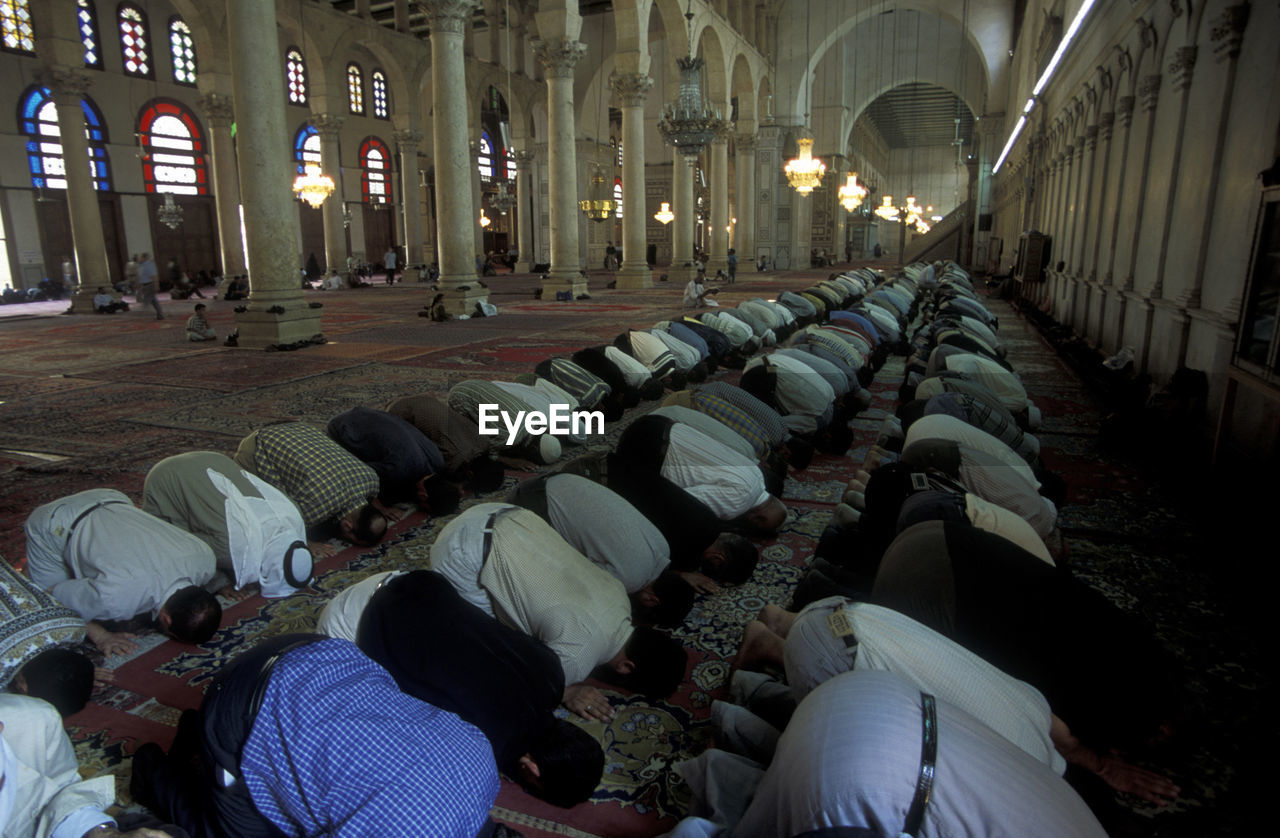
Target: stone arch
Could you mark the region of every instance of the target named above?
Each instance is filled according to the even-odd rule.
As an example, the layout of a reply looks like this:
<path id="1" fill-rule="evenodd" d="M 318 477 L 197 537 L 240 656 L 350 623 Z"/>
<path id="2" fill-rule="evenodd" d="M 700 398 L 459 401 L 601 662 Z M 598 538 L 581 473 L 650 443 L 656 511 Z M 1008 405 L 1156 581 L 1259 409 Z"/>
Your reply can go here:
<path id="1" fill-rule="evenodd" d="M 706 22 L 699 29 L 695 20 L 695 42 L 698 46 L 697 54 L 705 60 L 705 69 L 706 89 L 704 93 L 714 106 L 720 108 L 724 114 L 728 115 L 729 97 L 729 66 L 721 38 L 715 27 Z"/>
<path id="2" fill-rule="evenodd" d="M 730 79 L 730 98 L 736 97 L 738 102 L 738 110 L 737 115 L 739 124 L 755 126 L 757 119 L 757 86 L 753 80 L 750 65 L 746 55 L 740 51 L 734 54 Z"/>
<path id="3" fill-rule="evenodd" d="M 367 86 L 370 82 L 374 68 L 381 69 L 386 77 L 390 96 L 390 112 L 393 117 L 407 109 L 412 115 L 418 111 L 411 96 L 407 75 L 398 57 L 377 40 L 369 39 L 367 30 L 361 27 L 354 27 L 349 29 L 336 41 L 330 54 L 330 72 L 337 75 L 329 80 L 334 90 L 346 90 L 346 66 L 352 60 L 356 60 L 363 69 Z"/>

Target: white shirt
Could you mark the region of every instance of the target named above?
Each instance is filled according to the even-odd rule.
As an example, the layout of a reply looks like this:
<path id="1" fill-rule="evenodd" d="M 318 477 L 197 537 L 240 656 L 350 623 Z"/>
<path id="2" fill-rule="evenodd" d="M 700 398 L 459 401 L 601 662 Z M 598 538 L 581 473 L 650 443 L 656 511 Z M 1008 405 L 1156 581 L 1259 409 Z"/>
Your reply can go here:
<path id="1" fill-rule="evenodd" d="M 606 358 L 615 364 L 619 369 L 629 387 L 640 388 L 652 377 L 651 371 L 643 364 L 616 347 L 611 345 L 605 347 Z"/>
<path id="2" fill-rule="evenodd" d="M 687 425 L 676 423 L 670 429 L 668 451 L 661 468 L 661 474 L 707 505 L 721 520 L 733 520 L 768 500 L 770 496 L 765 489 L 763 475 L 754 461 Z"/>
<path id="3" fill-rule="evenodd" d="M 945 369 L 963 374 L 990 390 L 1008 410 L 1015 414 L 1028 408 L 1026 391 L 1017 376 L 994 361 L 976 354 L 963 353 L 948 355 L 945 360 Z"/>
<path id="4" fill-rule="evenodd" d="M 115 801 L 115 778 L 112 774 L 82 780 L 74 751 L 56 709 L 45 701 L 17 694 L 0 693 L 0 721 L 4 727 L 0 740 L 0 763 L 3 767 L 3 785 L 0 789 L 0 832 L 5 838 L 78 838 L 97 825 L 116 823 L 103 812 Z"/>
<path id="5" fill-rule="evenodd" d="M 678 370 L 687 371 L 693 368 L 701 359 L 700 355 L 697 349 L 660 329 L 654 328 L 647 333 L 662 343 L 671 354 L 676 363 Z"/>
<path id="6" fill-rule="evenodd" d="M 316 631 L 331 637 L 355 642 L 360 619 L 371 598 L 378 589 L 389 580 L 404 574 L 408 571 L 388 571 L 370 575 L 357 583 L 346 588 L 326 604 L 318 617 Z"/>
<path id="7" fill-rule="evenodd" d="M 100 619 L 129 619 L 148 611 L 153 618 L 168 598 L 184 587 L 205 585 L 217 571 L 212 549 L 199 538 L 135 507 L 125 494 L 111 489 L 92 489 L 56 500 L 37 508 L 23 525 L 27 536 L 28 570 L 31 580 L 88 621 Z M 102 505 L 75 523 L 80 514 L 98 504 Z"/>
<path id="8" fill-rule="evenodd" d="M 928 439 L 942 439 L 954 441 L 989 454 L 1020 474 L 1038 490 L 1041 484 L 1035 477 L 1026 460 L 1001 440 L 990 434 L 962 420 L 947 414 L 938 413 L 925 416 L 917 420 L 908 428 L 904 443 L 904 448 L 919 440 Z"/>
<path id="9" fill-rule="evenodd" d="M 810 604 L 797 615 L 783 649 L 787 678 L 797 702 L 830 678 L 851 669 L 891 671 L 921 690 L 959 707 L 996 731 L 1060 775 L 1067 765 L 1050 740 L 1051 710 L 1045 698 L 1032 684 L 1013 678 L 949 638 L 899 612 L 869 603 L 851 602 L 842 597 L 832 597 Z M 834 614 L 843 615 L 857 642 L 855 655 L 827 621 Z"/>

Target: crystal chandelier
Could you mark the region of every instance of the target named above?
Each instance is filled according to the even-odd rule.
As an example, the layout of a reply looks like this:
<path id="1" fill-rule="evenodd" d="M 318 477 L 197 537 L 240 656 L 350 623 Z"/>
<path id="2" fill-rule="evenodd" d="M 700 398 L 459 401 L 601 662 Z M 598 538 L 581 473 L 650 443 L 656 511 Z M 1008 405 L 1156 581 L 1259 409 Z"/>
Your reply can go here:
<path id="1" fill-rule="evenodd" d="M 304 173 L 296 177 L 293 184 L 293 190 L 296 196 L 312 207 L 318 209 L 332 193 L 335 188 L 334 180 L 327 175 L 322 174 L 319 165 L 309 162 L 305 167 Z"/>
<path id="2" fill-rule="evenodd" d="M 924 211 L 922 207 L 916 204 L 916 200 L 913 195 L 909 195 L 907 199 L 907 204 L 903 209 L 905 212 L 905 222 L 908 226 L 912 226 L 916 225 Z"/>
<path id="3" fill-rule="evenodd" d="M 671 209 L 670 202 L 663 201 L 658 212 L 654 214 L 653 218 L 663 225 L 669 224 L 676 217 Z"/>
<path id="4" fill-rule="evenodd" d="M 697 156 L 725 124 L 720 111 L 712 107 L 703 97 L 701 91 L 700 71 L 705 61 L 691 55 L 676 61 L 682 73 L 677 101 L 663 106 L 657 128 L 666 142 L 685 156 Z"/>
<path id="5" fill-rule="evenodd" d="M 819 159 L 812 157 L 813 137 L 803 136 L 797 139 L 798 157 L 787 162 L 784 171 L 791 186 L 802 195 L 810 194 L 819 185 L 826 170 L 825 164 Z"/>
<path id="6" fill-rule="evenodd" d="M 600 222 L 609 218 L 616 212 L 617 204 L 607 193 L 606 180 L 600 167 L 594 165 L 588 200 L 579 201 L 580 210 L 589 220 Z"/>
<path id="7" fill-rule="evenodd" d="M 899 220 L 899 209 L 893 203 L 892 196 L 885 194 L 882 199 L 882 204 L 878 207 L 874 211 L 877 216 L 885 221 L 896 222 Z"/>
<path id="8" fill-rule="evenodd" d="M 164 202 L 162 206 L 157 209 L 157 220 L 166 226 L 171 230 L 175 230 L 182 225 L 184 212 L 182 207 L 176 204 L 172 194 L 166 193 L 164 196 Z"/>
<path id="9" fill-rule="evenodd" d="M 859 207 L 868 194 L 867 188 L 858 182 L 856 171 L 848 174 L 846 182 L 838 191 L 839 200 L 847 212 L 852 212 Z"/>

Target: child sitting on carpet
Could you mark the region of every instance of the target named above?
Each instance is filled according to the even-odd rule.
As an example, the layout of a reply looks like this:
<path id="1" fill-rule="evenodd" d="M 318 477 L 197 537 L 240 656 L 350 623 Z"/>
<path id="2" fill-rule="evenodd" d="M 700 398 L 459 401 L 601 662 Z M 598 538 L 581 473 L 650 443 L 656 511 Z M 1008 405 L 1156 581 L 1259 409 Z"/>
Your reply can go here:
<path id="1" fill-rule="evenodd" d="M 194 308 L 194 313 L 188 320 L 186 326 L 186 332 L 189 341 L 196 342 L 211 340 L 216 340 L 216 332 L 209 326 L 204 314 L 206 307 L 204 303 L 197 303 Z"/>

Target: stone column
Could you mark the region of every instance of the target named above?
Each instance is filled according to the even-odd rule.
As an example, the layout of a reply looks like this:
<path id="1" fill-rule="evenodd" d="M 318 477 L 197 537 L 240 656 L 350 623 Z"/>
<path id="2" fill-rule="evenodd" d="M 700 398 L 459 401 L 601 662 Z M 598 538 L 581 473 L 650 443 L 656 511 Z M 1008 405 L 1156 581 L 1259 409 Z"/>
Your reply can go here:
<path id="1" fill-rule="evenodd" d="M 411 129 L 403 129 L 395 132 L 393 136 L 398 146 L 400 156 L 401 190 L 403 205 L 404 254 L 403 276 L 408 280 L 416 280 L 418 271 L 414 266 L 423 264 L 422 231 L 422 197 L 418 171 L 418 148 L 423 136 L 421 132 Z"/>
<path id="2" fill-rule="evenodd" d="M 696 157 L 686 156 L 677 150 L 673 152 L 673 210 L 675 217 L 672 223 L 673 248 L 669 274 L 671 281 L 686 281 L 694 274 L 694 269 L 685 265 L 692 265 L 694 245 L 694 230 L 695 222 L 693 168 Z"/>
<path id="3" fill-rule="evenodd" d="M 1092 204 L 1094 174 L 1098 149 L 1099 126 L 1090 124 L 1085 130 L 1085 139 L 1080 154 L 1082 167 L 1077 192 L 1077 213 L 1073 231 L 1072 272 L 1078 277 L 1082 278 L 1086 275 L 1085 266 L 1085 249 L 1088 227 L 1095 217 L 1090 211 Z"/>
<path id="4" fill-rule="evenodd" d="M 213 180 L 223 276 L 245 275 L 246 271 L 239 213 L 240 198 L 235 148 L 230 128 L 234 118 L 233 103 L 229 96 L 217 93 L 209 93 L 200 97 L 199 104 L 210 127 L 210 146 L 212 158 Z"/>
<path id="5" fill-rule="evenodd" d="M 644 103 L 654 81 L 648 75 L 635 73 L 612 76 L 612 85 L 620 100 L 622 113 L 623 162 L 622 169 L 623 192 L 622 247 L 624 260 L 617 275 L 617 288 L 647 288 L 652 286 L 652 273 L 646 261 L 646 236 L 647 222 L 645 176 Z"/>
<path id="6" fill-rule="evenodd" d="M 735 142 L 736 153 L 735 157 L 737 205 L 736 210 L 737 223 L 735 248 L 739 259 L 739 269 L 751 269 L 755 262 L 756 221 L 755 217 L 756 197 L 755 176 L 756 172 L 755 137 L 750 134 L 738 134 Z"/>
<path id="7" fill-rule="evenodd" d="M 445 201 L 455 203 L 461 198 L 466 209 L 471 207 L 471 156 L 468 146 L 468 111 L 465 97 L 458 94 L 466 89 L 463 50 L 464 27 L 476 5 L 475 0 L 422 0 L 421 5 L 429 16 L 432 66 L 433 128 L 437 206 L 437 242 L 440 272 L 439 285 L 451 314 L 471 313 L 477 301 L 488 296 L 479 285 L 475 274 L 473 225 L 477 222 L 459 223 L 456 212 L 445 211 Z"/>
<path id="8" fill-rule="evenodd" d="M 409 7 L 408 0 L 394 0 L 394 27 L 397 32 L 409 32 Z"/>
<path id="9" fill-rule="evenodd" d="M 72 294 L 70 311 L 74 313 L 93 313 L 92 299 L 99 286 L 111 287 L 110 271 L 102 228 L 101 214 L 88 157 L 89 151 L 81 100 L 91 84 L 91 77 L 81 70 L 53 66 L 45 72 L 45 82 L 52 92 L 57 112 L 67 186 L 65 193 L 69 215 L 74 253 L 67 254 L 75 260 L 77 288 L 67 290 Z M 51 272 L 61 272 L 59 263 L 49 267 Z"/>
<path id="10" fill-rule="evenodd" d="M 708 277 L 715 276 L 717 271 L 727 269 L 728 232 L 729 218 L 728 187 L 730 174 L 728 168 L 728 141 L 731 130 L 727 124 L 717 132 L 710 146 L 710 215 L 711 233 L 707 269 Z"/>
<path id="11" fill-rule="evenodd" d="M 343 209 L 345 204 L 339 145 L 339 135 L 345 120 L 343 116 L 332 114 L 316 114 L 311 118 L 320 138 L 322 171 L 334 180 L 335 190 L 321 206 L 325 247 L 326 269 L 345 273 L 348 254 L 347 240 Z"/>
<path id="12" fill-rule="evenodd" d="M 549 202 L 551 236 L 551 270 L 543 285 L 544 297 L 554 299 L 554 292 L 570 290 L 575 298 L 586 291 L 586 282 L 581 275 L 581 258 L 579 250 L 579 231 L 573 89 L 574 68 L 586 52 L 586 43 L 568 37 L 549 40 L 536 39 L 533 43 L 535 53 L 546 69 L 548 96 L 548 138 Z"/>
<path id="13" fill-rule="evenodd" d="M 321 333 L 320 310 L 310 308 L 303 299 L 296 259 L 292 186 L 293 164 L 290 156 L 280 151 L 289 147 L 285 123 L 285 95 L 280 53 L 277 37 L 275 0 L 227 0 L 228 44 L 238 59 L 232 63 L 233 92 L 236 105 L 240 184 L 244 207 L 251 295 L 246 311 L 237 314 L 240 347 L 255 348 L 297 343 Z"/>
<path id="14" fill-rule="evenodd" d="M 533 162 L 536 154 L 531 150 L 518 149 L 513 152 L 517 167 L 517 208 L 515 218 L 517 225 L 518 247 L 518 260 L 514 269 L 516 273 L 527 273 L 531 271 L 534 259 L 533 231 L 537 217 L 534 201 L 533 176 Z"/>
<path id="15" fill-rule="evenodd" d="M 470 180 L 471 212 L 470 228 L 473 236 L 473 262 L 472 266 L 474 272 L 474 255 L 485 256 L 484 235 L 485 230 L 479 224 L 480 213 L 483 207 L 483 186 L 478 168 L 479 160 L 479 140 L 470 140 L 468 145 L 470 153 Z M 491 157 L 496 169 L 497 157 L 496 153 L 491 152 Z"/>

